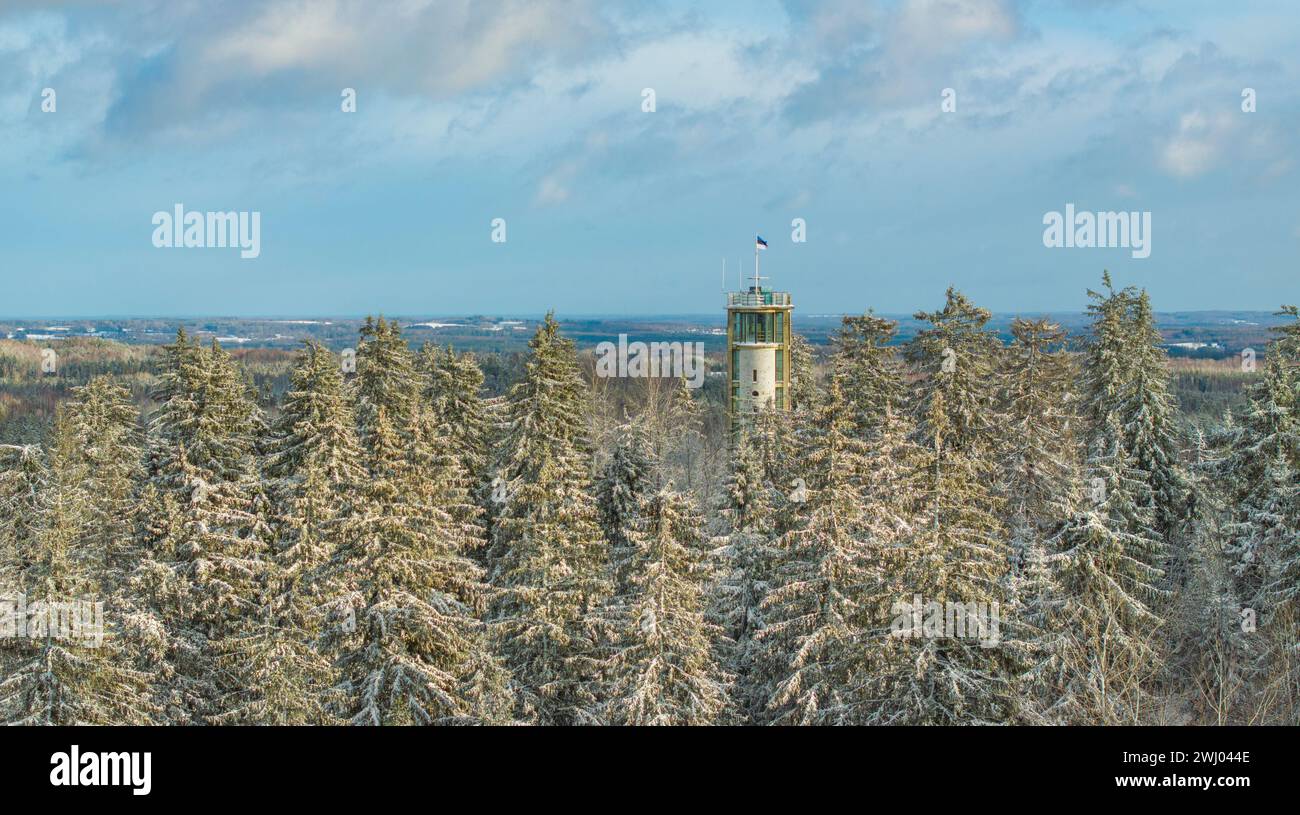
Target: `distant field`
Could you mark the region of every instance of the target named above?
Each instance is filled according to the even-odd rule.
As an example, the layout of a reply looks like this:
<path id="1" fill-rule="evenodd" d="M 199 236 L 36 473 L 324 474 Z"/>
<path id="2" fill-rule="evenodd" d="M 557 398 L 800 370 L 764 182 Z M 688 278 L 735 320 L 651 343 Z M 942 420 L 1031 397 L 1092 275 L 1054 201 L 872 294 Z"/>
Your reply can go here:
<path id="1" fill-rule="evenodd" d="M 133 345 L 159 345 L 171 341 L 178 328 L 204 340 L 218 338 L 226 348 L 296 348 L 305 339 L 315 339 L 337 351 L 355 344 L 362 319 L 354 317 L 262 318 L 203 317 L 195 318 L 147 318 L 0 320 L 0 338 L 46 343 L 67 338 L 109 339 Z M 1281 322 L 1270 312 L 1177 312 L 1156 315 L 1172 357 L 1219 358 L 1238 354 L 1243 347 L 1261 347 L 1268 342 L 1268 327 Z M 562 330 L 583 349 L 626 333 L 631 340 L 704 341 L 706 350 L 716 351 L 724 348 L 725 313 L 720 309 L 717 315 L 684 316 L 576 317 L 561 319 Z M 541 317 L 451 316 L 438 316 L 397 316 L 405 335 L 415 346 L 427 341 L 478 352 L 523 351 Z M 1015 317 L 1047 317 L 1061 324 L 1075 338 L 1085 337 L 1090 317 L 1084 312 L 995 314 L 989 326 L 1009 341 L 1009 326 Z M 825 345 L 840 325 L 842 314 L 801 314 L 796 307 L 793 324 L 813 345 Z M 898 341 L 910 340 L 921 324 L 910 315 L 881 315 L 899 321 Z"/>
<path id="2" fill-rule="evenodd" d="M 111 374 L 129 387 L 141 409 L 148 409 L 148 391 L 158 347 L 174 338 L 178 326 L 204 341 L 219 340 L 237 359 L 264 406 L 271 410 L 286 386 L 293 355 L 304 340 L 314 339 L 336 350 L 355 346 L 362 320 L 351 318 L 291 319 L 186 318 L 166 319 L 0 321 L 0 357 L 0 444 L 41 439 L 58 403 L 75 386 L 98 374 Z M 1216 421 L 1242 398 L 1243 389 L 1255 375 L 1241 371 L 1240 349 L 1252 346 L 1261 360 L 1268 341 L 1268 326 L 1280 321 L 1268 312 L 1197 312 L 1159 315 L 1161 330 L 1168 343 L 1173 389 L 1184 417 L 1195 422 Z M 403 333 L 415 348 L 429 342 L 474 351 L 480 357 L 489 393 L 502 393 L 516 376 L 537 319 L 472 316 L 402 319 Z M 723 317 L 578 318 L 562 321 L 563 329 L 581 351 L 590 351 L 600 342 L 627 334 L 630 340 L 701 341 L 716 367 L 720 366 L 725 342 Z M 795 328 L 822 350 L 842 321 L 840 315 L 796 315 Z M 1072 341 L 1082 344 L 1087 332 L 1088 314 L 1050 314 L 1070 332 Z M 41 353 L 47 347 L 57 352 L 58 376 L 41 374 Z M 909 316 L 888 315 L 899 321 L 899 342 L 915 335 L 918 323 Z M 1013 315 L 996 315 L 989 325 L 1006 340 Z"/>

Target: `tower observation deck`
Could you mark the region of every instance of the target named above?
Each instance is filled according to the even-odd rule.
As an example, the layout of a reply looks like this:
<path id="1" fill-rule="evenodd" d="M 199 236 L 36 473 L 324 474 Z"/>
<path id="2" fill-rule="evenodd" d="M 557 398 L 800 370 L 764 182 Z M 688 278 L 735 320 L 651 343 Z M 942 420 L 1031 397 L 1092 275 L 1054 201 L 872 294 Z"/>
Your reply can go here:
<path id="1" fill-rule="evenodd" d="M 787 411 L 789 404 L 792 299 L 788 292 L 779 292 L 764 288 L 757 281 L 746 290 L 727 293 L 727 335 L 728 341 L 729 407 L 732 431 L 750 422 L 755 413 L 771 407 Z"/>

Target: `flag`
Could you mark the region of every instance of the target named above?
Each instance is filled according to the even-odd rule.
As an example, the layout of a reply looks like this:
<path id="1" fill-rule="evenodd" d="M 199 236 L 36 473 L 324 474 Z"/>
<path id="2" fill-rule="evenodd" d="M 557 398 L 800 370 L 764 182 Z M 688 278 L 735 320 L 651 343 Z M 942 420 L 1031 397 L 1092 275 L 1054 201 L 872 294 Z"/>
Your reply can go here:
<path id="1" fill-rule="evenodd" d="M 756 236 L 756 250 L 766 250 L 768 246 L 767 242 L 759 236 Z"/>

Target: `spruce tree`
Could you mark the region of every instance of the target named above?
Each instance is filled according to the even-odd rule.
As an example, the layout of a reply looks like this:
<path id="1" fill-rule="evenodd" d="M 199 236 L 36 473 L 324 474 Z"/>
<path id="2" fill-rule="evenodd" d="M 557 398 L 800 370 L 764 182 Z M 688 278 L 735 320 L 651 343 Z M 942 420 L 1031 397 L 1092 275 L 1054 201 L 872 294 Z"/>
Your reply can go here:
<path id="1" fill-rule="evenodd" d="M 39 445 L 0 445 L 0 569 L 10 582 L 28 566 L 40 528 L 41 495 L 49 480 L 49 474 L 45 454 Z"/>
<path id="2" fill-rule="evenodd" d="M 476 493 L 483 486 L 488 469 L 491 422 L 488 407 L 482 396 L 484 377 L 475 357 L 470 353 L 457 354 L 450 346 L 444 350 L 427 343 L 420 353 L 419 367 L 425 378 L 424 399 L 433 409 L 433 416 L 448 436 Z"/>
<path id="3" fill-rule="evenodd" d="M 91 501 L 93 543 L 89 546 L 97 559 L 95 568 L 105 570 L 105 577 L 113 591 L 118 591 L 134 568 L 138 555 L 132 543 L 135 494 L 143 479 L 143 441 L 138 412 L 128 390 L 106 376 L 99 376 L 72 390 L 72 399 L 67 404 L 64 431 L 72 436 L 84 478 L 83 486 Z"/>
<path id="4" fill-rule="evenodd" d="M 1013 678 L 1022 672 L 1017 652 L 1004 643 L 1001 621 L 1009 607 L 1005 589 L 1010 557 L 997 516 L 998 507 L 978 459 L 944 451 L 941 429 L 924 464 L 923 493 L 911 533 L 888 551 L 884 570 L 892 602 L 905 604 L 919 598 L 922 603 L 943 606 L 945 616 L 950 603 L 984 611 L 986 628 L 967 624 L 961 635 L 951 633 L 927 611 L 923 629 L 908 625 L 892 630 L 884 640 L 880 664 L 870 672 L 871 698 L 878 700 L 865 722 L 873 724 L 930 724 L 1003 723 L 1018 719 L 1024 699 Z M 925 424 L 932 428 L 946 428 L 942 399 L 935 399 Z"/>
<path id="5" fill-rule="evenodd" d="M 1068 635 L 1061 623 L 1062 594 L 1051 565 L 1052 553 L 1045 542 L 1071 514 L 1074 494 L 1080 481 L 1078 396 L 1072 383 L 1078 378 L 1074 363 L 1066 348 L 1066 332 L 1050 321 L 1018 318 L 1011 324 L 1012 343 L 1008 346 L 999 375 L 1000 412 L 1008 419 L 1000 456 L 998 491 L 1005 503 L 1001 514 L 1009 536 L 1010 567 L 1004 579 L 1003 638 L 1020 662 L 1020 692 L 1027 702 L 1020 707 L 1020 721 L 1049 724 L 1060 719 L 1060 704 L 1066 682 L 1064 668 Z"/>
<path id="6" fill-rule="evenodd" d="M 623 566 L 631 563 L 632 533 L 640 522 L 639 513 L 643 499 L 655 488 L 658 476 L 656 463 L 644 425 L 638 418 L 625 422 L 617 428 L 612 452 L 601 473 L 596 489 L 602 528 L 609 543 L 611 561 L 614 566 L 616 590 L 621 592 L 627 585 L 628 576 L 623 573 Z"/>
<path id="7" fill-rule="evenodd" d="M 723 534 L 714 539 L 712 555 L 718 564 L 719 577 L 712 591 L 712 618 L 717 621 L 725 635 L 724 667 L 734 678 L 731 699 L 735 717 L 741 722 L 751 722 L 761 717 L 770 693 L 762 676 L 760 662 L 762 646 L 757 637 L 765 625 L 763 602 L 769 590 L 780 551 L 773 540 L 774 522 L 768 488 L 765 484 L 757 454 L 743 430 L 735 440 L 732 471 L 728 479 L 724 502 L 720 514 L 723 519 Z"/>
<path id="8" fill-rule="evenodd" d="M 1228 505 L 1233 508 L 1233 516 L 1226 531 L 1229 536 L 1227 550 L 1232 559 L 1240 590 L 1247 599 L 1253 600 L 1268 578 L 1263 569 L 1267 558 L 1261 538 L 1270 532 L 1260 513 L 1263 508 L 1276 502 L 1277 485 L 1285 481 L 1280 471 L 1300 471 L 1300 318 L 1274 330 L 1279 335 L 1269 348 L 1261 377 L 1247 389 L 1247 403 L 1230 417 L 1231 421 L 1218 435 L 1217 444 L 1225 451 L 1215 470 L 1217 478 L 1227 485 Z M 1287 306 L 1280 313 L 1297 318 L 1296 308 Z"/>
<path id="9" fill-rule="evenodd" d="M 600 710 L 602 719 L 609 724 L 646 725 L 697 725 L 713 723 L 724 711 L 730 677 L 715 663 L 714 647 L 722 632 L 706 619 L 705 592 L 711 578 L 703 547 L 698 508 L 685 496 L 667 487 L 643 499 L 637 527 L 631 531 L 629 545 L 619 553 L 616 569 L 626 576 L 627 588 L 614 598 L 608 611 L 611 622 L 612 654 L 603 660 L 606 685 Z"/>
<path id="10" fill-rule="evenodd" d="M 1235 587 L 1230 559 L 1225 551 L 1224 519 L 1228 516 L 1211 478 L 1220 463 L 1214 460 L 1204 434 L 1198 431 L 1194 435 L 1194 463 L 1190 485 L 1197 509 L 1197 527 L 1185 565 L 1188 577 L 1171 604 L 1170 645 L 1166 666 L 1172 686 L 1188 695 L 1196 718 L 1192 723 L 1222 725 L 1248 721 L 1248 692 L 1251 670 L 1259 656 L 1254 631 L 1248 633 L 1250 611 L 1244 608 Z"/>
<path id="11" fill-rule="evenodd" d="M 115 625 L 105 625 L 104 610 L 109 589 L 98 530 L 96 497 L 89 492 L 93 479 L 79 432 L 84 425 L 75 408 L 64 406 L 59 412 L 51 443 L 48 468 L 34 461 L 25 464 L 29 477 L 36 475 L 31 534 L 23 543 L 22 556 L 5 569 L 6 583 L 17 588 L 26 606 L 25 636 L 5 641 L 5 671 L 0 683 L 0 720 L 10 724 L 71 725 L 148 724 L 154 711 L 146 692 L 148 675 L 132 669 Z M 79 393 L 79 407 L 86 407 L 87 394 Z"/>
<path id="12" fill-rule="evenodd" d="M 1187 518 L 1187 477 L 1177 457 L 1182 440 L 1174 419 L 1175 405 L 1170 393 L 1166 354 L 1162 347 L 1162 339 L 1155 325 L 1148 294 L 1144 291 L 1137 296 L 1131 310 L 1131 341 L 1135 370 L 1120 407 L 1127 448 L 1137 469 L 1146 474 L 1156 530 L 1169 542 L 1174 542 L 1176 534 Z"/>
<path id="13" fill-rule="evenodd" d="M 6 604 L 5 614 L 14 613 L 25 596 L 24 576 L 30 573 L 40 547 L 41 526 L 50 480 L 50 474 L 45 451 L 37 444 L 0 446 L 0 600 Z M 0 624 L 7 635 L 0 643 L 0 677 L 6 677 L 19 665 L 27 662 L 28 654 L 15 646 L 7 636 L 18 636 L 20 619 L 16 617 L 11 620 L 0 616 Z"/>
<path id="14" fill-rule="evenodd" d="M 365 480 L 352 409 L 346 399 L 338 359 L 320 345 L 309 341 L 300 353 L 280 413 L 266 443 L 263 474 L 270 487 L 274 543 L 259 586 L 259 605 L 245 618 L 222 652 L 221 665 L 239 680 L 242 689 L 230 703 L 221 721 L 236 723 L 313 724 L 332 722 L 326 695 L 336 680 L 330 661 L 316 647 L 330 605 L 340 587 L 323 579 L 322 571 L 341 542 L 341 527 L 355 489 Z"/>
<path id="15" fill-rule="evenodd" d="M 504 675 L 487 650 L 486 632 L 477 617 L 488 600 L 481 568 L 465 555 L 468 544 L 460 528 L 440 501 L 456 483 L 447 467 L 458 467 L 455 456 L 439 454 L 434 421 L 426 409 L 416 409 L 408 433 L 400 434 L 379 406 L 369 431 L 368 468 L 371 477 L 358 489 L 357 505 L 340 528 L 342 540 L 331 561 L 328 577 L 342 586 L 347 611 L 328 624 L 322 640 L 327 652 L 336 657 L 346 720 L 355 725 L 461 724 L 495 720 L 503 709 L 498 697 L 505 692 Z M 403 434 L 412 441 L 410 452 L 402 445 Z"/>
<path id="16" fill-rule="evenodd" d="M 174 344 L 166 347 L 156 398 L 161 404 L 150 421 L 147 436 L 151 472 L 143 503 L 150 513 L 143 521 L 144 555 L 130 581 L 142 615 L 132 626 L 165 656 L 153 666 L 164 675 L 156 687 L 167 721 L 175 723 L 205 723 L 215 721 L 240 691 L 216 665 L 225 639 L 236 634 L 242 618 L 257 609 L 270 531 L 266 517 L 268 510 L 257 470 L 255 440 L 264 431 L 260 413 L 230 356 L 214 341 L 209 350 L 196 346 L 180 331 Z"/>
<path id="17" fill-rule="evenodd" d="M 911 532 L 924 494 L 924 469 L 927 458 L 926 451 L 915 442 L 915 419 L 906 413 L 907 388 L 900 362 L 890 346 L 896 331 L 896 322 L 867 314 L 860 317 L 846 317 L 836 338 L 832 369 L 839 379 L 850 413 L 853 436 L 864 442 L 869 464 L 859 485 L 871 501 L 873 535 L 892 541 Z"/>
<path id="18" fill-rule="evenodd" d="M 1002 502 L 992 489 L 995 457 L 1000 447 L 1002 418 L 998 415 L 994 376 L 1002 347 L 986 326 L 990 313 L 973 305 L 963 295 L 950 288 L 943 310 L 916 315 L 930 324 L 910 342 L 905 352 L 920 374 L 913 386 L 912 422 L 920 489 L 911 531 L 886 566 L 887 584 L 899 608 L 919 599 L 927 607 L 950 608 L 983 609 L 984 620 L 968 619 L 964 611 L 954 613 L 953 631 L 927 611 L 923 626 L 912 625 L 905 614 L 896 614 L 877 666 L 869 673 L 870 697 L 877 701 L 866 720 L 871 723 L 993 723 L 1017 720 L 1024 700 L 1014 679 L 1021 671 L 1017 651 L 1001 640 L 1000 619 L 1007 606 L 1006 581 L 1010 558 L 1001 521 Z"/>
<path id="19" fill-rule="evenodd" d="M 791 331 L 790 360 L 791 370 L 790 375 L 789 410 L 809 413 L 814 409 L 817 396 L 816 367 L 812 347 L 805 337 Z"/>
<path id="20" fill-rule="evenodd" d="M 841 387 L 852 412 L 855 431 L 862 439 L 879 428 L 886 414 L 901 411 L 905 398 L 903 372 L 891 344 L 896 335 L 897 323 L 869 312 L 861 316 L 847 316 L 843 318 L 841 330 L 832 338 L 835 348 L 833 366 L 841 382 Z"/>
<path id="21" fill-rule="evenodd" d="M 1157 531 L 1169 542 L 1173 542 L 1187 515 L 1187 478 L 1178 461 L 1179 433 L 1173 418 L 1174 404 L 1170 395 L 1166 357 L 1147 293 L 1128 288 L 1115 292 L 1108 273 L 1103 275 L 1106 292 L 1089 291 L 1092 335 L 1085 358 L 1085 415 L 1089 423 L 1089 440 L 1106 435 L 1112 418 L 1122 430 L 1125 449 L 1149 486 L 1145 498 L 1153 512 Z"/>
<path id="22" fill-rule="evenodd" d="M 549 314 L 531 341 L 523 380 L 510 389 L 506 432 L 499 455 L 498 471 L 504 495 L 493 528 L 492 584 L 498 591 L 491 620 L 519 693 L 518 717 L 543 724 L 566 724 L 598 721 L 599 669 L 595 657 L 602 634 L 598 611 L 610 592 L 609 561 L 590 484 L 590 453 L 585 434 L 585 392 L 572 342 L 560 336 L 554 316 Z"/>
<path id="23" fill-rule="evenodd" d="M 760 662 L 768 700 L 765 720 L 778 724 L 848 724 L 857 722 L 854 693 L 867 652 L 873 615 L 889 603 L 881 594 L 876 565 L 865 536 L 864 497 L 857 483 L 867 463 L 863 443 L 853 437 L 849 409 L 837 379 L 833 379 L 813 425 L 816 440 L 809 456 L 810 506 L 806 522 L 781 537 L 782 554 L 775 575 L 775 584 L 762 603 L 766 625 L 756 633 L 764 645 Z"/>
<path id="24" fill-rule="evenodd" d="M 1127 324 L 1130 306 L 1136 292 L 1131 288 L 1116 292 L 1108 271 L 1103 273 L 1104 292 L 1088 290 L 1090 301 L 1087 311 L 1092 316 L 1090 340 L 1085 348 L 1084 379 L 1084 410 L 1090 437 L 1105 430 L 1112 416 L 1123 426 L 1119 408 L 1131 381 L 1133 364 Z"/>
<path id="25" fill-rule="evenodd" d="M 949 288 L 944 308 L 934 312 L 918 312 L 914 317 L 929 324 L 908 343 L 905 354 L 920 375 L 913 388 L 912 405 L 919 441 L 929 448 L 936 439 L 941 440 L 942 450 L 988 461 L 998 450 L 1002 424 L 997 405 L 995 372 L 1002 350 L 996 335 L 987 327 L 991 312 L 976 306 L 955 289 Z"/>
<path id="26" fill-rule="evenodd" d="M 356 359 L 355 410 L 363 446 L 369 448 L 373 445 L 379 411 L 384 411 L 391 428 L 403 433 L 411 427 L 421 391 L 421 381 L 416 369 L 416 361 L 395 320 L 386 322 L 381 315 L 377 320 L 368 316 L 361 329 Z"/>
<path id="27" fill-rule="evenodd" d="M 1072 635 L 1064 618 L 1065 597 L 1057 578 L 1058 557 L 1047 540 L 1036 536 L 1022 535 L 1011 540 L 1011 565 L 1002 581 L 1002 618 L 1000 637 L 1010 651 L 1007 662 L 1012 686 L 1020 697 L 1015 705 L 1014 722 L 1018 724 L 1060 724 L 1068 715 L 1066 700 L 1070 680 L 1068 660 L 1071 652 Z"/>
<path id="28" fill-rule="evenodd" d="M 1043 320 L 1016 319 L 1011 325 L 1012 341 L 999 374 L 1001 410 L 1008 420 L 1005 444 L 1002 451 L 1000 491 L 1007 501 L 1005 516 L 1016 541 L 1041 538 L 1039 534 L 1061 520 L 1064 501 L 1078 478 L 1075 435 L 1077 423 L 1072 407 L 1077 401 L 1072 386 L 1077 374 L 1064 346 L 1066 335 L 1059 325 Z"/>
<path id="29" fill-rule="evenodd" d="M 1242 508 L 1243 518 L 1253 528 L 1244 550 L 1234 550 L 1240 561 L 1259 560 L 1260 586 L 1251 599 L 1261 618 L 1260 631 L 1265 636 L 1268 650 L 1262 667 L 1267 695 L 1277 700 L 1276 709 L 1281 721 L 1291 724 L 1300 723 L 1300 639 L 1300 475 L 1280 453 L 1265 469 L 1263 485 Z M 1243 544 L 1239 521 L 1234 526 L 1236 544 Z"/>
<path id="30" fill-rule="evenodd" d="M 741 423 L 756 453 L 765 484 L 771 497 L 776 534 L 784 534 L 806 518 L 806 498 L 808 477 L 806 454 L 812 443 L 811 419 L 808 413 L 783 411 L 769 405 L 752 418 L 752 427 Z"/>
<path id="31" fill-rule="evenodd" d="M 1162 540 L 1155 528 L 1145 473 L 1135 468 L 1123 442 L 1123 433 L 1114 414 L 1108 420 L 1107 433 L 1097 438 L 1088 466 L 1089 480 L 1078 510 L 1049 544 L 1056 552 L 1057 578 L 1066 598 L 1062 611 L 1063 625 L 1072 635 L 1065 654 L 1067 679 L 1059 709 L 1065 721 L 1077 724 L 1133 724 L 1151 720 L 1151 688 L 1158 666 L 1158 635 L 1164 621 L 1152 608 L 1162 602 L 1164 593 L 1158 586 L 1163 572 L 1151 564 L 1161 562 Z"/>

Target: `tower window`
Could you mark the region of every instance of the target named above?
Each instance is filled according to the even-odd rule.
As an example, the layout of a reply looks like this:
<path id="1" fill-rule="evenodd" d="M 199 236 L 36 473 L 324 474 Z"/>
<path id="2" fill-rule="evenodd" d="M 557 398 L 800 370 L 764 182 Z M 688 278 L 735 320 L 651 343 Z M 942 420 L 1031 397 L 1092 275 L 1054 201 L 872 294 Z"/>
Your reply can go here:
<path id="1" fill-rule="evenodd" d="M 752 370 L 753 380 L 755 382 L 757 382 L 757 370 L 756 368 Z"/>

